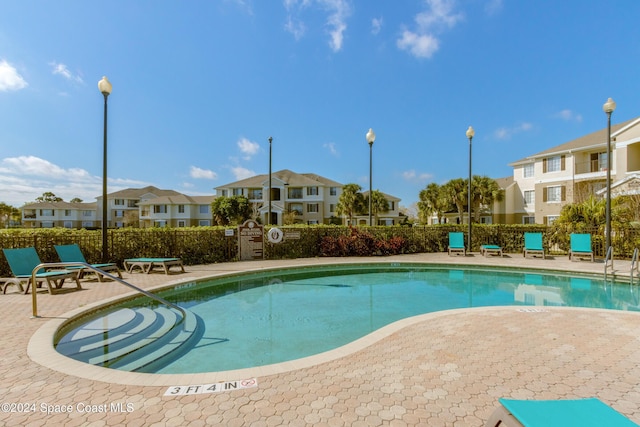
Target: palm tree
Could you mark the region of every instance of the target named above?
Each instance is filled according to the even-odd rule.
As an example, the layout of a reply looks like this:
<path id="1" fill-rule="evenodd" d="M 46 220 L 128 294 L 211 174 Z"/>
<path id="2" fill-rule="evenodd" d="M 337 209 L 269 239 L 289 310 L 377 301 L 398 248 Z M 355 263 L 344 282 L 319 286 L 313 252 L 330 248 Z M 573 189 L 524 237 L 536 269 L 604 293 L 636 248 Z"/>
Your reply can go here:
<path id="1" fill-rule="evenodd" d="M 348 217 L 349 225 L 351 225 L 353 216 L 363 209 L 364 202 L 364 198 L 361 192 L 362 187 L 357 184 L 351 183 L 343 186 L 342 192 L 336 207 L 336 214 Z"/>
<path id="2" fill-rule="evenodd" d="M 378 213 L 385 213 L 389 211 L 389 204 L 383 193 L 378 190 L 373 190 L 372 195 L 371 204 L 372 214 L 374 217 L 374 224 L 378 224 Z M 365 206 L 369 207 L 368 206 L 368 195 L 365 199 Z"/>
<path id="3" fill-rule="evenodd" d="M 431 183 L 419 193 L 420 200 L 418 203 L 420 221 L 427 224 L 429 218 L 434 212 L 437 216 L 438 223 L 441 223 L 445 212 L 453 205 L 449 201 L 445 192 L 446 188 L 435 183 Z"/>
<path id="4" fill-rule="evenodd" d="M 446 200 L 456 206 L 459 217 L 459 223 L 463 223 L 463 215 L 467 202 L 467 180 L 461 178 L 457 178 L 449 181 L 443 185 L 443 190 Z"/>
<path id="5" fill-rule="evenodd" d="M 473 176 L 473 185 L 472 204 L 475 223 L 480 221 L 481 208 L 491 209 L 494 203 L 504 200 L 504 190 L 500 188 L 496 181 L 486 176 Z"/>

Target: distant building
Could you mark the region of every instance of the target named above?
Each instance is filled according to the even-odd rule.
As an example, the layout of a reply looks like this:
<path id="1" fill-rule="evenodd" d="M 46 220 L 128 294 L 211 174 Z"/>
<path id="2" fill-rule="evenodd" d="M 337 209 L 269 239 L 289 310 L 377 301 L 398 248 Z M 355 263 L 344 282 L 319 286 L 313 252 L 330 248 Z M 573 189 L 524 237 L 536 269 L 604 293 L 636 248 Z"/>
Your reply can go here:
<path id="1" fill-rule="evenodd" d="M 99 226 L 96 215 L 96 203 L 75 203 L 60 201 L 62 202 L 45 202 L 25 204 L 22 208 L 22 223 L 25 228 L 51 228 L 55 227 L 74 228 L 93 228 Z"/>
<path id="2" fill-rule="evenodd" d="M 131 188 L 118 191 L 107 195 L 108 202 L 107 209 L 107 226 L 115 228 L 130 226 L 139 227 L 140 213 L 139 203 L 165 196 L 177 196 L 182 194 L 173 190 L 163 190 L 153 186 L 148 186 L 141 188 Z M 102 195 L 97 198 L 97 219 L 101 228 L 102 214 Z"/>
<path id="3" fill-rule="evenodd" d="M 315 174 L 307 173 L 299 174 L 286 169 L 271 173 L 271 221 L 268 221 L 269 207 L 269 174 L 258 175 L 215 188 L 217 196 L 230 197 L 240 195 L 247 197 L 254 207 L 255 211 L 265 224 L 282 225 L 286 222 L 312 224 L 328 224 L 337 219 L 336 209 L 342 189 L 343 184 Z M 400 199 L 386 195 L 392 207 L 388 213 L 378 215 L 379 224 L 396 224 L 399 220 L 398 203 Z M 291 216 L 285 222 L 285 215 Z M 362 216 L 356 220 L 361 223 Z"/>
<path id="4" fill-rule="evenodd" d="M 167 226 L 174 227 L 205 226 L 213 225 L 212 220 L 211 204 L 216 196 L 189 196 L 182 194 L 177 195 L 163 196 L 149 199 L 139 202 L 140 212 L 140 227 L 163 227 Z"/>

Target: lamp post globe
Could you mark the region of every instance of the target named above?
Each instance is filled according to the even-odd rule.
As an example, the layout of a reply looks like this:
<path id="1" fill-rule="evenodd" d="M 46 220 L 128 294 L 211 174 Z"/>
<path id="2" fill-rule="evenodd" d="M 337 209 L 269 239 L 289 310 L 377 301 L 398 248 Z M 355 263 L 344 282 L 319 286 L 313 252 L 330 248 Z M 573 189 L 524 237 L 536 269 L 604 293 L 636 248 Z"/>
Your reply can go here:
<path id="1" fill-rule="evenodd" d="M 376 137 L 375 132 L 370 128 L 366 135 L 366 139 L 369 145 L 370 150 L 369 175 L 369 199 L 368 203 L 369 221 L 369 226 L 373 225 L 372 224 L 372 146 L 375 141 Z"/>

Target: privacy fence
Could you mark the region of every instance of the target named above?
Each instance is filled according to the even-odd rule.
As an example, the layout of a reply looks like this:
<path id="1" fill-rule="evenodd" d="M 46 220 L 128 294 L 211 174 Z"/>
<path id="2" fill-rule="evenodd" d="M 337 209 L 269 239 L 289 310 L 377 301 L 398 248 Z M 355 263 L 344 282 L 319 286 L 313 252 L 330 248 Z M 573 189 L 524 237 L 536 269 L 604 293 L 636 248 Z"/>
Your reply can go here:
<path id="1" fill-rule="evenodd" d="M 387 226 L 373 227 L 315 226 L 287 226 L 279 227 L 284 233 L 284 240 L 279 243 L 269 243 L 265 235 L 269 227 L 265 227 L 264 259 L 308 258 L 326 256 L 382 256 L 394 254 L 443 252 L 447 250 L 449 231 L 462 231 L 467 239 L 467 226 L 438 225 L 430 226 Z M 139 257 L 180 257 L 188 265 L 236 261 L 238 257 L 238 234 L 236 230 L 231 237 L 227 231 L 229 227 L 195 227 L 191 228 L 129 228 L 108 230 L 109 261 L 122 265 L 124 259 Z M 477 252 L 482 244 L 500 245 L 506 253 L 521 255 L 523 247 L 525 232 L 542 232 L 545 249 L 551 254 L 567 254 L 571 232 L 591 233 L 595 255 L 603 258 L 605 237 L 602 229 L 574 228 L 533 225 L 497 225 L 474 225 L 472 233 L 472 250 Z M 39 229 L 32 230 L 18 229 L 0 230 L 0 248 L 35 247 L 43 262 L 59 262 L 54 245 L 78 243 L 89 263 L 100 262 L 102 250 L 102 234 L 99 230 Z M 640 228 L 628 226 L 612 229 L 612 242 L 615 258 L 630 258 L 635 247 L 640 247 Z M 4 256 L 0 256 L 0 277 L 10 277 L 10 271 Z"/>

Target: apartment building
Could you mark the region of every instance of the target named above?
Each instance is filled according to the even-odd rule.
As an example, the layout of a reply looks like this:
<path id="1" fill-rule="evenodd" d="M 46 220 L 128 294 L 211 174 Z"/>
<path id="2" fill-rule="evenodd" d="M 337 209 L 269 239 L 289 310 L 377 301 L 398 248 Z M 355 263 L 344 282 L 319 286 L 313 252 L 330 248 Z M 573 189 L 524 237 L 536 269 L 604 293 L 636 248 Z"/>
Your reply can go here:
<path id="1" fill-rule="evenodd" d="M 563 206 L 570 203 L 580 203 L 592 195 L 604 196 L 606 192 L 607 164 L 607 143 L 608 129 L 605 128 L 587 135 L 526 157 L 510 164 L 513 168 L 513 181 L 505 184 L 505 203 L 493 207 L 501 211 L 497 214 L 507 223 L 518 224 L 524 223 L 550 224 L 558 217 Z M 640 117 L 611 126 L 611 180 L 612 194 L 639 194 L 640 168 Z"/>
<path id="2" fill-rule="evenodd" d="M 150 227 L 164 227 L 168 226 L 173 227 L 208 226 L 213 225 L 212 220 L 211 204 L 216 196 L 188 196 L 183 194 L 173 195 L 156 197 L 139 202 L 140 212 L 139 222 L 141 227 L 145 228 Z"/>
<path id="3" fill-rule="evenodd" d="M 293 223 L 316 224 L 328 224 L 337 219 L 336 209 L 342 189 L 343 184 L 315 174 L 307 173 L 300 174 L 284 169 L 271 174 L 271 200 L 269 200 L 269 174 L 262 174 L 215 188 L 217 196 L 230 197 L 240 195 L 247 197 L 254 207 L 255 211 L 265 224 L 283 225 L 285 221 L 285 215 L 291 215 Z M 378 216 L 380 224 L 393 224 L 399 221 L 398 203 L 400 199 L 388 195 L 389 204 L 395 208 Z M 268 221 L 269 210 L 271 214 L 271 221 Z"/>
<path id="4" fill-rule="evenodd" d="M 96 214 L 97 203 L 75 203 L 60 201 L 62 202 L 45 202 L 25 204 L 22 208 L 22 223 L 25 228 L 51 228 L 55 227 L 74 228 L 94 228 L 99 226 Z"/>
<path id="5" fill-rule="evenodd" d="M 140 213 L 139 203 L 165 196 L 177 196 L 182 194 L 173 190 L 163 190 L 153 186 L 148 186 L 141 188 L 130 188 L 107 194 L 107 227 L 119 228 L 127 226 L 132 226 L 136 227 L 140 226 Z M 101 228 L 102 222 L 102 195 L 97 198 L 97 220 Z"/>

